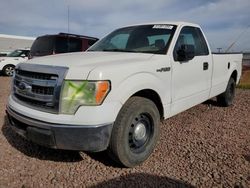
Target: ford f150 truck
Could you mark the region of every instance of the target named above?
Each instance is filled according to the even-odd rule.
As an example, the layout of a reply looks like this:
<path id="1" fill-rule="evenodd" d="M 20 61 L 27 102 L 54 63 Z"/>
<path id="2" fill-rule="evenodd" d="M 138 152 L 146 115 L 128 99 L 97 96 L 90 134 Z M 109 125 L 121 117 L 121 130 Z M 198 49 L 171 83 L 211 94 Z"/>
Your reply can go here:
<path id="1" fill-rule="evenodd" d="M 95 44 L 86 52 L 58 55 L 33 59 L 26 63 L 22 63 L 17 66 L 13 80 L 13 88 L 7 104 L 7 113 L 10 125 L 17 133 L 29 140 L 38 144 L 53 148 L 96 152 L 106 150 L 114 160 L 127 167 L 132 167 L 141 163 L 147 159 L 155 147 L 160 130 L 159 123 L 163 120 L 216 96 L 219 104 L 223 106 L 232 105 L 235 94 L 235 87 L 241 77 L 241 68 L 242 54 L 212 54 L 206 39 L 200 27 L 195 24 L 180 22 L 161 22 L 129 26 L 118 29 L 111 33 Z"/>

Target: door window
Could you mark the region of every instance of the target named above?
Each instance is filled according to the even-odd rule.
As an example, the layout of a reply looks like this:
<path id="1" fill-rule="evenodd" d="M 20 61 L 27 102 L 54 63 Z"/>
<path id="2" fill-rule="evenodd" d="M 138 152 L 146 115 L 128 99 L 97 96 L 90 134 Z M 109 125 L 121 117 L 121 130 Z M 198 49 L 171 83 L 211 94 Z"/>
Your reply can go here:
<path id="1" fill-rule="evenodd" d="M 195 56 L 207 55 L 209 54 L 207 45 L 203 35 L 199 28 L 187 26 L 185 27 L 183 27 L 178 38 L 175 48 L 174 53 L 175 61 L 177 56 L 177 55 L 176 51 L 183 45 L 193 45 L 195 50 Z"/>

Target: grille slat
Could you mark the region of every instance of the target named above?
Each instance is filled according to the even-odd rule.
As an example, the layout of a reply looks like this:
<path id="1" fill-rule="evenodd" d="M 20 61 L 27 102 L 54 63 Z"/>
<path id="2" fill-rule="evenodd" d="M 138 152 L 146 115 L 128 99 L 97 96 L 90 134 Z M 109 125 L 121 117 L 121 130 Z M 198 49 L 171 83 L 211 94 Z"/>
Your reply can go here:
<path id="1" fill-rule="evenodd" d="M 47 88 L 35 85 L 33 85 L 32 88 L 32 92 L 38 94 L 49 95 L 53 95 L 54 91 L 54 87 L 45 87 Z"/>
<path id="2" fill-rule="evenodd" d="M 34 100 L 40 101 L 43 102 L 53 102 L 53 95 L 46 95 L 31 93 L 33 92 L 26 93 L 19 89 L 15 86 L 14 88 L 16 95 L 17 95 L 27 98 Z"/>
<path id="3" fill-rule="evenodd" d="M 38 86 L 51 87 L 55 87 L 56 84 L 56 80 L 48 80 L 33 78 L 25 76 L 21 76 L 17 74 L 15 76 L 15 80 L 21 82 L 19 81 L 24 81 L 29 84 L 37 85 Z"/>
<path id="4" fill-rule="evenodd" d="M 50 74 L 37 72 L 33 72 L 22 70 L 16 70 L 16 74 L 21 76 L 24 77 L 36 79 L 41 80 L 56 80 L 58 77 L 58 75 L 54 74 Z"/>

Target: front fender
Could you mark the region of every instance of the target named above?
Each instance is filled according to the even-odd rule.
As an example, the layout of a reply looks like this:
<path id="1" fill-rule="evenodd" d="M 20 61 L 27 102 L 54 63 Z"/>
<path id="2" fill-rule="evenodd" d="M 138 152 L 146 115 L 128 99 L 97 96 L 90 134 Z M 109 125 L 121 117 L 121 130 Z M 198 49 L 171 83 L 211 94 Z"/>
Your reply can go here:
<path id="1" fill-rule="evenodd" d="M 165 99 L 167 95 L 166 91 L 170 91 L 165 87 L 169 86 L 163 87 L 164 83 L 163 81 L 154 75 L 150 73 L 144 72 L 140 73 L 139 73 L 132 75 L 124 80 L 118 84 L 116 88 L 114 88 L 110 97 L 121 102 L 123 104 L 133 95 L 139 91 L 146 89 L 150 89 L 155 91 L 160 97 L 162 102 L 167 101 L 163 99 Z M 170 100 L 170 94 L 169 96 L 169 102 Z"/>

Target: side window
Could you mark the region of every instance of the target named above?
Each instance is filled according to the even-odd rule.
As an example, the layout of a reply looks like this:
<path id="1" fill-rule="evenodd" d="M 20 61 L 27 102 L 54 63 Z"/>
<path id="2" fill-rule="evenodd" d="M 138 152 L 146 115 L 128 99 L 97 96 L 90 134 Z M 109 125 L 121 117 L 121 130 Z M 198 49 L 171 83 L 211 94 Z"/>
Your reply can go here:
<path id="1" fill-rule="evenodd" d="M 200 46 L 199 50 L 200 48 L 199 54 L 202 55 L 208 55 L 209 53 L 208 47 L 205 39 L 200 29 L 198 28 L 196 28 L 199 38 L 200 42 Z"/>
<path id="2" fill-rule="evenodd" d="M 21 56 L 19 57 L 23 56 L 27 57 L 28 55 L 27 56 L 27 51 L 25 50 L 21 50 L 23 51 L 19 51 L 21 52 L 19 56 Z"/>
<path id="3" fill-rule="evenodd" d="M 126 48 L 129 35 L 130 34 L 120 34 L 118 35 L 117 35 L 110 40 L 110 44 L 114 46 L 115 48 L 120 49 L 124 49 Z"/>
<path id="4" fill-rule="evenodd" d="M 29 51 L 25 51 L 24 53 L 27 58 L 29 55 Z"/>
<path id="5" fill-rule="evenodd" d="M 56 38 L 55 53 L 59 53 L 76 52 L 81 51 L 82 47 L 82 40 L 77 38 L 67 37 L 58 37 Z"/>
<path id="6" fill-rule="evenodd" d="M 55 49 L 55 53 L 64 53 L 68 52 L 68 38 L 66 37 L 57 37 L 56 40 Z"/>
<path id="7" fill-rule="evenodd" d="M 178 38 L 177 42 L 175 46 L 174 55 L 176 58 L 176 51 L 183 45 L 193 45 L 195 50 L 195 56 L 207 55 L 209 54 L 207 45 L 202 33 L 199 28 L 192 27 L 188 26 L 184 27 L 183 27 Z"/>

